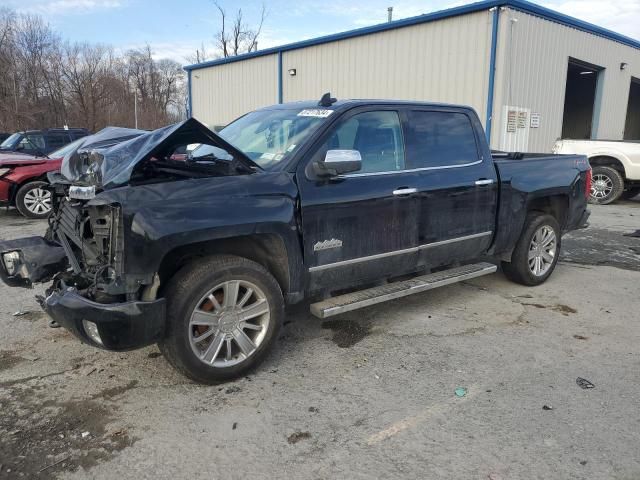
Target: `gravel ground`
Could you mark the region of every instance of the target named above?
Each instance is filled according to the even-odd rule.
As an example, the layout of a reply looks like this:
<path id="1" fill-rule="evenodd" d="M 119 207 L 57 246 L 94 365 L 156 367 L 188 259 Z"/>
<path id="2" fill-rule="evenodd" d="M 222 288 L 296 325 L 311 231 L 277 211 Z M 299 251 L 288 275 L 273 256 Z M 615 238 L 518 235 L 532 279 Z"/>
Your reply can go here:
<path id="1" fill-rule="evenodd" d="M 638 284 L 640 280 L 640 238 L 625 235 L 640 229 L 640 200 L 592 208 L 592 228 L 565 236 L 563 259 L 549 282 L 534 289 L 516 285 L 497 274 L 351 313 L 323 322 L 311 317 L 303 304 L 290 311 L 277 348 L 262 367 L 248 377 L 217 387 L 197 386 L 172 371 L 155 346 L 128 353 L 106 353 L 81 344 L 62 329 L 50 329 L 32 296 L 43 289 L 25 290 L 0 287 L 0 478 L 135 479 L 298 478 L 335 478 L 594 479 L 640 479 L 640 333 Z M 12 210 L 0 212 L 0 238 L 9 238 L 42 233 L 46 223 L 25 220 Z M 576 383 L 577 376 L 590 380 L 596 388 L 582 390 Z M 459 386 L 467 390 L 461 398 L 454 393 Z M 29 312 L 16 318 L 15 311 Z"/>

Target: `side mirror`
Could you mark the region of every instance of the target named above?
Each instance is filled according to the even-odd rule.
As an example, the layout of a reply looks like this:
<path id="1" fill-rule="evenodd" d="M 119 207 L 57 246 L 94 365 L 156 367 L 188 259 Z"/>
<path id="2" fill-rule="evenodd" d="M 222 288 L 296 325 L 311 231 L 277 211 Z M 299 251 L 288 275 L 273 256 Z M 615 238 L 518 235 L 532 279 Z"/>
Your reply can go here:
<path id="1" fill-rule="evenodd" d="M 314 163 L 313 165 L 315 173 L 319 176 L 336 176 L 357 171 L 361 169 L 362 163 L 360 152 L 356 150 L 328 150 L 326 153 L 325 158 Z"/>

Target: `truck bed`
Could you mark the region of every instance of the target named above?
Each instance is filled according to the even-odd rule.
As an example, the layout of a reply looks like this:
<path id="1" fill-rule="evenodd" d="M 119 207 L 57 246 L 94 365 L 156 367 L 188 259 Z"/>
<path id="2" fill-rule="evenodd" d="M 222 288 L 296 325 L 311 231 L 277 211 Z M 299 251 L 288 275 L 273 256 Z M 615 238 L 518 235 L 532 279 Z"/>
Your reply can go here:
<path id="1" fill-rule="evenodd" d="M 554 202 L 554 198 L 558 199 L 556 207 L 562 211 L 564 219 L 560 226 L 565 230 L 576 228 L 582 219 L 588 192 L 584 192 L 587 172 L 590 168 L 587 158 L 582 155 L 565 155 L 538 153 L 491 152 L 501 187 L 496 231 L 498 232 L 494 244 L 494 249 L 496 253 L 508 250 L 508 245 L 515 245 L 515 239 L 521 232 L 527 209 L 522 207 L 537 202 Z"/>

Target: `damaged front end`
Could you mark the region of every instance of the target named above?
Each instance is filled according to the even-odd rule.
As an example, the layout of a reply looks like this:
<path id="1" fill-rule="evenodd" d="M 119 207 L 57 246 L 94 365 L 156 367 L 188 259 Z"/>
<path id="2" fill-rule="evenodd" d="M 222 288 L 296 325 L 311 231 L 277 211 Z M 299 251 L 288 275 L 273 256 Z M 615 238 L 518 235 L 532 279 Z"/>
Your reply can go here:
<path id="1" fill-rule="evenodd" d="M 44 297 L 37 297 L 39 303 L 52 319 L 86 343 L 109 350 L 129 350 L 157 342 L 163 334 L 165 321 L 165 299 L 155 299 L 159 283 L 157 275 L 152 277 L 148 286 L 127 280 L 123 268 L 123 227 L 120 207 L 115 205 L 91 205 L 89 201 L 69 198 L 67 186 L 57 185 L 54 197 L 54 211 L 45 237 L 31 237 L 0 243 L 1 266 L 0 277 L 9 286 L 31 287 L 34 283 L 52 282 Z"/>
<path id="2" fill-rule="evenodd" d="M 125 238 L 131 239 L 134 206 L 128 204 L 127 226 L 122 204 L 127 195 L 110 195 L 108 190 L 117 188 L 134 189 L 143 184 L 220 175 L 249 174 L 260 168 L 248 158 L 195 119 L 149 132 L 132 131 L 128 129 L 106 129 L 90 137 L 79 148 L 64 157 L 60 174 L 50 175 L 53 209 L 45 238 L 34 237 L 0 243 L 0 278 L 10 286 L 30 287 L 35 283 L 52 282 L 45 295 L 37 300 L 52 319 L 90 345 L 110 350 L 128 350 L 157 342 L 163 336 L 165 324 L 165 300 L 157 297 L 160 280 L 157 272 L 140 271 L 133 268 L 127 271 L 125 265 L 129 254 L 129 267 L 134 261 L 132 248 L 125 249 Z M 178 146 L 194 143 L 211 145 L 230 153 L 230 161 L 216 158 L 201 162 L 175 161 L 171 156 Z"/>

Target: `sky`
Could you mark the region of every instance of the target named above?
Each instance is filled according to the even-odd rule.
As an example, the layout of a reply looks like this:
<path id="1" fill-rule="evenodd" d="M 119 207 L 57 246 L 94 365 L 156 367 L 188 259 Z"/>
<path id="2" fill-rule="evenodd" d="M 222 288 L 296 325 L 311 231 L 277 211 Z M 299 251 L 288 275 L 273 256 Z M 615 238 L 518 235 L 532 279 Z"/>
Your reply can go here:
<path id="1" fill-rule="evenodd" d="M 213 38 L 219 27 L 219 17 L 213 0 L 3 0 L 2 4 L 20 13 L 36 13 L 42 15 L 61 36 L 67 40 L 109 44 L 122 51 L 150 44 L 156 58 L 171 58 L 183 64 L 203 43 L 208 50 L 213 50 Z M 387 6 L 394 6 L 394 19 L 404 18 L 467 3 L 473 1 L 441 0 L 264 0 L 268 15 L 258 44 L 261 49 L 384 22 L 387 18 Z M 640 0 L 546 0 L 536 3 L 628 36 L 640 40 Z M 230 16 L 240 7 L 249 25 L 258 21 L 263 2 L 259 0 L 219 0 Z"/>

